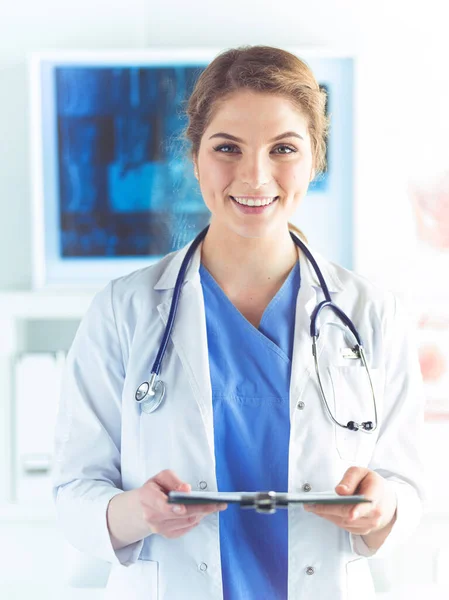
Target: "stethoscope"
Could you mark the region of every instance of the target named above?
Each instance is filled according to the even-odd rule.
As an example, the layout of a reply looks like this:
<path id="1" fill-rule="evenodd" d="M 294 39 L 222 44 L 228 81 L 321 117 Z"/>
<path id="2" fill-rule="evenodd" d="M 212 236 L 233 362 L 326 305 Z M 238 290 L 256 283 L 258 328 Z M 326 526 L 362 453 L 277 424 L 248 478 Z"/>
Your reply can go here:
<path id="1" fill-rule="evenodd" d="M 328 415 L 335 424 L 346 429 L 371 433 L 377 429 L 378 422 L 377 415 L 377 405 L 370 372 L 367 364 L 365 352 L 359 333 L 350 319 L 331 299 L 327 285 L 315 259 L 308 248 L 300 239 L 290 232 L 293 241 L 304 253 L 312 265 L 324 294 L 325 299 L 316 306 L 311 316 L 310 331 L 315 368 L 322 399 Z M 336 420 L 329 407 L 323 387 L 318 362 L 317 341 L 319 337 L 318 318 L 325 309 L 333 311 L 336 315 L 352 333 L 357 343 L 351 350 L 353 357 L 360 359 L 367 374 L 371 390 L 374 409 L 374 423 L 370 421 L 362 422 L 349 421 L 346 425 Z M 160 406 L 166 396 L 166 388 L 164 382 L 158 378 L 162 363 L 171 334 L 176 316 L 179 299 L 187 268 L 194 253 L 207 234 L 209 225 L 193 240 L 182 262 L 176 281 L 168 319 L 158 353 L 152 368 L 150 379 L 139 386 L 135 394 L 135 399 L 144 413 L 152 413 Z"/>

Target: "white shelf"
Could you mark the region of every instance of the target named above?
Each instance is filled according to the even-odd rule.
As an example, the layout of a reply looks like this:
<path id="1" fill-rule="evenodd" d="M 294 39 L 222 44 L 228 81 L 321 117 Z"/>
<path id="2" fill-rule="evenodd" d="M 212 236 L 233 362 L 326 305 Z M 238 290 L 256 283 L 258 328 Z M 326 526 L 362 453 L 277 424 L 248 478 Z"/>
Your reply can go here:
<path id="1" fill-rule="evenodd" d="M 86 312 L 98 288 L 48 288 L 43 290 L 15 291 L 0 291 L 0 471 L 4 485 L 0 487 L 0 522 L 11 521 L 50 521 L 54 519 L 51 509 L 27 508 L 4 504 L 15 500 L 17 488 L 14 450 L 16 441 L 14 437 L 15 394 L 14 383 L 14 363 L 20 353 L 28 351 L 30 342 L 27 332 L 34 330 L 25 322 L 42 321 L 53 321 L 51 331 L 59 330 L 58 321 L 80 321 Z M 44 345 L 42 351 L 50 351 L 67 350 L 67 345 L 70 341 L 62 335 L 62 342 L 58 341 L 53 348 L 50 341 L 47 349 Z M 71 324 L 65 324 L 61 331 L 70 331 Z M 63 343 L 61 349 L 57 344 Z"/>
<path id="2" fill-rule="evenodd" d="M 34 319 L 39 318 L 43 319 L 80 318 L 84 315 L 97 289 L 69 291 L 71 290 L 52 291 L 34 291 L 12 292 L 0 292 L 0 313 L 2 322 L 9 319 Z"/>

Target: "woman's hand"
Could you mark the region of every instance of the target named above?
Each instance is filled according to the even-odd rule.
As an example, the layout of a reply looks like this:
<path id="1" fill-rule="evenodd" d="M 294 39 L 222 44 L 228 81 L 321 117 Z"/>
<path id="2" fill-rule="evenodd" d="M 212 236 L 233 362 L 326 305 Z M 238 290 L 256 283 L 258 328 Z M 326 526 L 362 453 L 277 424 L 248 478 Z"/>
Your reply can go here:
<path id="1" fill-rule="evenodd" d="M 187 533 L 197 526 L 204 517 L 210 514 L 227 508 L 226 504 L 214 504 L 187 506 L 179 504 L 168 504 L 168 492 L 173 491 L 188 492 L 192 489 L 189 484 L 182 482 L 173 471 L 164 470 L 153 477 L 137 490 L 143 518 L 150 528 L 152 533 L 156 533 L 166 538 L 177 538 Z"/>
<path id="2" fill-rule="evenodd" d="M 348 495 L 361 494 L 373 501 L 369 503 L 363 503 L 355 505 L 305 505 L 304 509 L 330 521 L 349 532 L 364 536 L 365 543 L 372 549 L 379 548 L 390 532 L 396 519 L 396 508 L 397 504 L 395 492 L 385 479 L 375 472 L 363 467 L 351 467 L 346 472 L 340 483 L 336 486 L 335 491 L 340 495 Z"/>

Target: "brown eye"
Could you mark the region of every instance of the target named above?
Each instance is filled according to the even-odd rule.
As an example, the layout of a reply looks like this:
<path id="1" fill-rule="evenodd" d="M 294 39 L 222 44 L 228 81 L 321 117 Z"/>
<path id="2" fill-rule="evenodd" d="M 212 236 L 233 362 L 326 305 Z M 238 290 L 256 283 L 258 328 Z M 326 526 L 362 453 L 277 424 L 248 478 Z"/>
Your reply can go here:
<path id="1" fill-rule="evenodd" d="M 294 153 L 296 153 L 296 149 L 290 146 L 286 145 L 281 145 L 274 148 L 273 152 L 276 154 L 284 155 L 288 155 Z"/>
<path id="2" fill-rule="evenodd" d="M 235 146 L 231 144 L 223 144 L 216 147 L 214 147 L 214 151 L 226 154 L 232 154 L 237 153 L 233 151 L 238 151 L 238 148 Z"/>

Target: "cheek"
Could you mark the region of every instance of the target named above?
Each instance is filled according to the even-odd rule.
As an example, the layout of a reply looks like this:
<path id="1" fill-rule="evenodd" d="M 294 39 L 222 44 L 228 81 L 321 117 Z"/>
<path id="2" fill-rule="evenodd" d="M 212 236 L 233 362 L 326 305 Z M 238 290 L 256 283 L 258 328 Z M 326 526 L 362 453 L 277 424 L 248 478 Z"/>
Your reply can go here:
<path id="1" fill-rule="evenodd" d="M 220 163 L 216 161 L 209 161 L 204 163 L 200 172 L 201 174 L 201 186 L 204 193 L 214 193 L 222 191 L 233 182 L 235 168 L 233 164 L 224 162 Z"/>
<path id="2" fill-rule="evenodd" d="M 311 166 L 309 167 L 306 163 L 299 164 L 283 165 L 281 169 L 278 172 L 278 182 L 286 189 L 296 190 L 304 188 L 308 186 L 309 182 Z"/>

